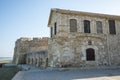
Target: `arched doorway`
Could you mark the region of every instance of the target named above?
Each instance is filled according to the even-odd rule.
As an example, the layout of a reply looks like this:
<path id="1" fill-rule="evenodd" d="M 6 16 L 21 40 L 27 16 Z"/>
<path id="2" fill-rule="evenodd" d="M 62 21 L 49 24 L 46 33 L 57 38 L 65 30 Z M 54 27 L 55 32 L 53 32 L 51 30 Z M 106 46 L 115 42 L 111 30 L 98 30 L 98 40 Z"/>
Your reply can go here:
<path id="1" fill-rule="evenodd" d="M 86 60 L 89 61 L 95 61 L 95 50 L 91 48 L 87 48 L 89 49 L 86 49 Z"/>

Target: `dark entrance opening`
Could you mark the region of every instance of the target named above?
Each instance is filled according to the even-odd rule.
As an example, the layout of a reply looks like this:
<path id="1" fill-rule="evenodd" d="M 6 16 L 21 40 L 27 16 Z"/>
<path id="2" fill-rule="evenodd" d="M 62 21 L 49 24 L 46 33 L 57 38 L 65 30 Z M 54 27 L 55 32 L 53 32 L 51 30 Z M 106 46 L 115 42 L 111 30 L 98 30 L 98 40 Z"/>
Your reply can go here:
<path id="1" fill-rule="evenodd" d="M 95 61 L 95 53 L 94 49 L 90 48 L 86 49 L 86 60 L 89 61 Z"/>

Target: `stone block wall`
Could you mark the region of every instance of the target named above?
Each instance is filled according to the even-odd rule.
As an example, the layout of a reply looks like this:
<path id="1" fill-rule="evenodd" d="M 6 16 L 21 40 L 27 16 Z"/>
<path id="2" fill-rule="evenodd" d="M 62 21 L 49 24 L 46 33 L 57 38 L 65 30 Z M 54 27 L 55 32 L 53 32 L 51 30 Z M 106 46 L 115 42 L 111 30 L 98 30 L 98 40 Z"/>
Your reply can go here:
<path id="1" fill-rule="evenodd" d="M 45 67 L 47 66 L 52 67 L 93 67 L 116 66 L 120 66 L 120 20 L 120 16 L 110 15 L 93 13 L 83 12 L 66 10 L 56 9 L 52 9 L 51 11 L 49 20 L 48 25 L 51 29 L 51 38 L 32 38 L 34 39 L 28 38 L 21 38 L 16 41 L 14 52 L 14 58 L 13 62 L 17 64 L 25 64 L 23 63 L 31 64 L 36 66 Z M 110 34 L 110 25 L 109 20 L 113 20 L 115 23 L 115 34 Z M 90 32 L 88 33 L 85 32 L 85 20 L 88 20 L 90 23 Z M 72 26 L 73 32 L 71 32 L 70 25 L 70 20 L 73 19 L 76 21 L 77 21 L 75 25 L 77 25 L 77 29 Z M 101 22 L 102 28 L 99 30 L 102 30 L 101 33 L 97 33 L 98 29 L 97 23 L 98 21 Z"/>
<path id="2" fill-rule="evenodd" d="M 107 49 L 104 48 L 107 48 L 107 44 L 106 35 L 100 35 L 92 34 L 94 35 L 86 34 L 88 35 L 82 34 L 79 35 L 74 35 L 73 38 L 67 38 L 70 36 L 66 37 L 60 37 L 49 39 L 48 51 L 49 53 L 48 57 L 49 61 L 49 66 L 56 67 L 82 67 L 86 66 L 86 67 L 90 66 L 93 67 L 98 66 L 102 66 L 109 65 L 110 64 Z M 87 61 L 86 58 L 86 49 L 89 49 L 87 48 L 91 48 L 95 50 L 95 61 Z M 91 44 L 89 44 L 89 41 L 91 41 Z"/>
<path id="3" fill-rule="evenodd" d="M 15 46 L 14 53 L 14 57 L 13 62 L 17 64 L 25 64 L 26 62 L 26 56 L 24 56 L 28 53 L 33 53 L 45 50 L 45 51 L 48 50 L 48 38 L 44 37 L 42 38 L 32 38 L 34 39 L 30 38 L 21 38 L 16 41 Z"/>
<path id="4" fill-rule="evenodd" d="M 53 32 L 52 36 L 49 40 L 48 45 L 48 52 L 49 52 L 48 56 L 49 60 L 49 66 L 53 67 L 72 66 L 109 66 L 120 66 L 120 49 L 120 16 L 110 15 L 93 13 L 85 12 L 74 11 L 68 10 L 56 9 L 52 9 L 51 12 L 49 20 L 48 26 L 53 28 Z M 89 48 L 91 48 L 95 50 L 95 61 L 87 61 L 86 58 L 86 50 Z M 75 32 L 70 32 L 70 19 L 75 19 L 77 22 L 77 31 Z M 116 34 L 110 34 L 109 25 L 109 20 L 114 20 L 115 22 L 115 28 Z M 90 22 L 90 33 L 85 33 L 84 30 L 84 20 L 89 20 Z M 102 33 L 98 33 L 96 23 L 98 21 L 100 21 L 102 24 Z M 54 23 L 57 23 L 57 32 L 55 35 L 54 32 L 55 30 Z M 89 40 L 92 44 L 90 46 L 89 44 Z"/>
<path id="5" fill-rule="evenodd" d="M 43 68 L 46 68 L 48 64 L 48 51 L 46 50 L 41 50 L 41 51 L 29 53 L 26 54 L 26 64 L 34 65 L 35 66 Z"/>

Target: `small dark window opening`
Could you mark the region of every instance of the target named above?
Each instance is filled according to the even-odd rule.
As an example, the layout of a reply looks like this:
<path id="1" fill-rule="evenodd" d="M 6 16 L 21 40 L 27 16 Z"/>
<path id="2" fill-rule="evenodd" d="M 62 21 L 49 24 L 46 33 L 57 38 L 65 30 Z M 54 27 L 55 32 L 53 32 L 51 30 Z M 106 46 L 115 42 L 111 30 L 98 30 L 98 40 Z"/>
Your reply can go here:
<path id="1" fill-rule="evenodd" d="M 28 64 L 30 64 L 30 58 L 28 58 Z"/>
<path id="2" fill-rule="evenodd" d="M 35 64 L 37 64 L 37 59 L 35 59 Z"/>
<path id="3" fill-rule="evenodd" d="M 97 31 L 97 33 L 103 33 L 102 26 L 102 22 L 100 21 L 96 21 Z"/>
<path id="4" fill-rule="evenodd" d="M 57 30 L 57 23 L 55 21 L 54 26 L 54 33 L 56 36 Z"/>
<path id="5" fill-rule="evenodd" d="M 48 67 L 48 58 L 46 58 L 46 67 Z"/>
<path id="6" fill-rule="evenodd" d="M 88 20 L 84 20 L 84 32 L 86 33 L 90 33 L 90 21 Z"/>
<path id="7" fill-rule="evenodd" d="M 52 38 L 53 32 L 53 27 L 51 27 L 51 32 L 50 30 L 51 34 L 51 38 Z"/>
<path id="8" fill-rule="evenodd" d="M 112 34 L 116 34 L 115 21 L 113 20 L 109 20 L 109 33 Z"/>
<path id="9" fill-rule="evenodd" d="M 70 32 L 77 32 L 77 20 L 75 19 L 70 19 Z"/>
<path id="10" fill-rule="evenodd" d="M 86 50 L 86 60 L 89 61 L 95 61 L 95 53 L 94 49 L 90 48 Z"/>
<path id="11" fill-rule="evenodd" d="M 33 63 L 33 58 L 32 60 L 32 65 Z"/>
<path id="12" fill-rule="evenodd" d="M 41 59 L 40 57 L 40 65 L 42 65 L 43 61 L 42 57 Z"/>
<path id="13" fill-rule="evenodd" d="M 92 45 L 92 41 L 90 39 L 88 42 L 88 45 Z"/>

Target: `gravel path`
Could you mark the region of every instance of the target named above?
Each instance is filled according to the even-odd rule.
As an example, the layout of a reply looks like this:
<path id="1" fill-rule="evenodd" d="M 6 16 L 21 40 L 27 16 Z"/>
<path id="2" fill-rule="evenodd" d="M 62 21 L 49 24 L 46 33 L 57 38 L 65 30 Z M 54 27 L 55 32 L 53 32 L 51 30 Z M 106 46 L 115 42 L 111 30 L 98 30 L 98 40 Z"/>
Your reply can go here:
<path id="1" fill-rule="evenodd" d="M 94 70 L 64 70 L 66 69 L 62 70 L 51 70 L 47 69 L 49 70 L 38 70 L 22 71 L 18 72 L 14 78 L 11 80 L 120 80 L 120 69 L 105 69 L 105 70 L 103 69 L 99 70 L 101 69 L 96 70 L 98 69 Z"/>

